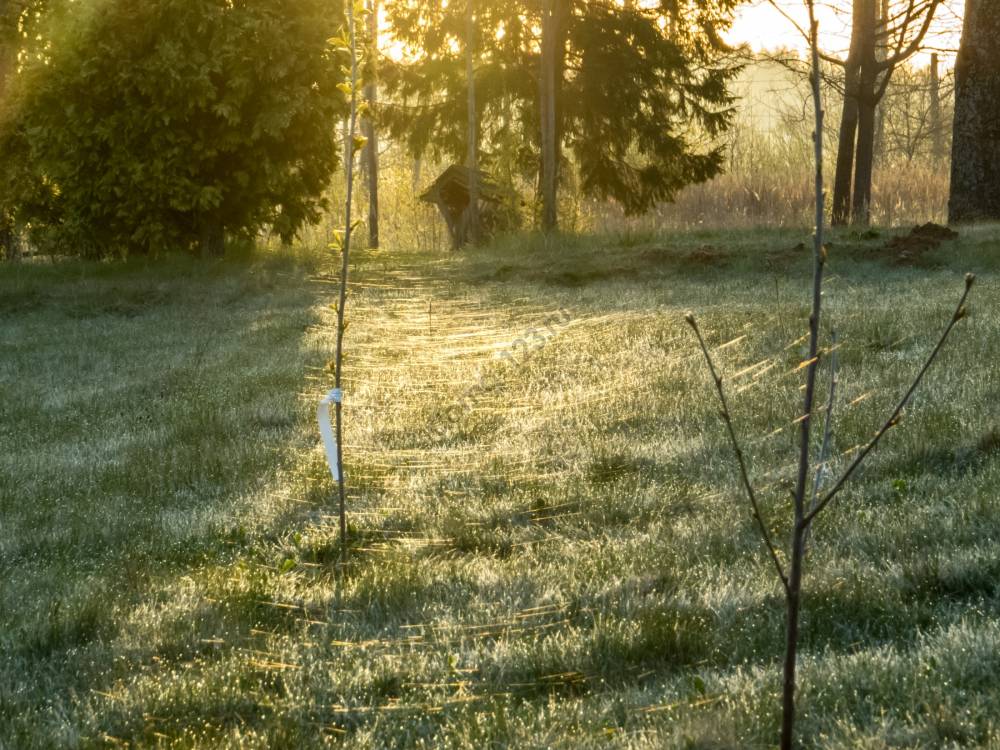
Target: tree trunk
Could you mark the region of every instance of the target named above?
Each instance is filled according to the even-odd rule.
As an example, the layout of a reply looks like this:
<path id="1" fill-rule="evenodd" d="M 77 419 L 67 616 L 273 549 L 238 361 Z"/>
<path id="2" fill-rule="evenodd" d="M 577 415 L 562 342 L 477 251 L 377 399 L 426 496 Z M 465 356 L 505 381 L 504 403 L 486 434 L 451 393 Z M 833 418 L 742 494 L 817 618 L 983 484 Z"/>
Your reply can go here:
<path id="1" fill-rule="evenodd" d="M 851 193 L 859 112 L 858 102 L 860 69 L 858 65 L 849 59 L 846 71 L 845 92 L 839 135 L 838 151 L 834 181 L 832 224 L 836 226 L 845 226 L 850 219 Z"/>
<path id="2" fill-rule="evenodd" d="M 856 7 L 860 5 L 860 25 L 859 48 L 861 66 L 859 80 L 858 113 L 858 129 L 855 160 L 852 208 L 852 224 L 867 226 L 870 220 L 870 212 L 875 141 L 876 113 L 878 102 L 877 90 L 880 70 L 877 54 L 878 24 L 878 8 L 876 0 L 856 0 Z"/>
<path id="3" fill-rule="evenodd" d="M 949 221 L 953 223 L 1000 219 L 1000 136 L 996 127 L 1000 119 L 1000 0 L 967 0 L 961 44 L 956 64 L 956 85 L 951 187 L 949 206 Z"/>
<path id="4" fill-rule="evenodd" d="M 9 262 L 17 262 L 20 258 L 20 247 L 13 224 L 4 217 L 0 217 L 0 252 L 5 260 Z"/>
<path id="5" fill-rule="evenodd" d="M 365 98 L 368 104 L 368 114 L 362 122 L 363 134 L 367 139 L 364 156 L 365 169 L 368 185 L 369 211 L 368 221 L 369 233 L 369 247 L 375 249 L 380 247 L 379 206 L 379 147 L 378 134 L 374 121 L 378 103 L 378 0 L 371 0 L 369 20 L 369 74 L 365 89 Z"/>
<path id="6" fill-rule="evenodd" d="M 422 168 L 423 166 L 422 159 L 418 157 L 419 158 L 414 158 L 412 165 L 412 188 L 414 194 L 420 194 L 420 186 L 422 179 Z"/>
<path id="7" fill-rule="evenodd" d="M 9 76 L 14 67 L 17 55 L 17 35 L 16 23 L 10 25 L 4 24 L 0 26 L 0 102 L 5 101 Z M 0 207 L 0 255 L 10 263 L 20 259 L 20 247 L 16 236 L 15 225 L 10 214 L 11 207 Z M 7 11 L 9 18 L 6 14 L 2 20 L 16 21 L 11 14 Z M 0 6 L 5 4 L 0 1 Z"/>
<path id="8" fill-rule="evenodd" d="M 544 0 L 542 6 L 542 31 L 539 80 L 540 91 L 541 151 L 541 187 L 542 209 L 541 227 L 546 233 L 558 230 L 558 190 L 560 153 L 558 113 L 558 103 L 561 91 L 561 72 L 563 65 L 565 26 L 569 11 L 568 0 Z"/>
<path id="9" fill-rule="evenodd" d="M 783 674 L 782 709 L 782 723 L 780 743 L 781 750 L 793 750 L 794 746 L 796 675 L 800 615 L 801 609 L 801 590 L 805 548 L 804 541 L 804 530 L 800 528 L 802 514 L 798 511 L 792 542 L 792 554 L 789 571 L 788 587 L 786 591 L 786 644 Z"/>
<path id="10" fill-rule="evenodd" d="M 208 218 L 203 221 L 201 231 L 200 247 L 202 260 L 224 257 L 225 251 L 225 237 L 224 226 L 220 221 Z"/>
<path id="11" fill-rule="evenodd" d="M 940 92 L 939 60 L 938 53 L 932 53 L 930 64 L 930 122 L 932 142 L 932 159 L 936 164 L 944 159 L 944 126 L 942 118 Z"/>
<path id="12" fill-rule="evenodd" d="M 876 105 L 870 96 L 863 96 L 859 106 L 858 134 L 852 209 L 852 224 L 867 226 L 870 222 L 875 134 Z"/>
<path id="13" fill-rule="evenodd" d="M 864 4 L 865 0 L 854 0 L 852 15 L 852 28 L 849 51 L 845 66 L 845 85 L 835 174 L 833 188 L 833 205 L 831 223 L 835 226 L 844 226 L 849 222 L 851 206 L 851 193 L 859 112 L 860 82 L 863 37 Z"/>
<path id="14" fill-rule="evenodd" d="M 879 14 L 876 45 L 877 61 L 884 61 L 891 52 L 888 46 L 889 20 L 890 16 L 889 0 L 881 0 L 881 8 Z M 874 147 L 874 159 L 876 163 L 882 164 L 885 157 L 885 136 L 886 104 L 880 97 L 875 110 Z"/>
<path id="15" fill-rule="evenodd" d="M 466 238 L 474 244 L 478 244 L 480 237 L 479 196 L 478 171 L 478 124 L 475 75 L 475 37 L 476 31 L 475 0 L 467 0 L 466 41 L 467 111 L 467 154 L 466 163 L 470 171 L 469 190 L 469 201 L 464 218 Z"/>

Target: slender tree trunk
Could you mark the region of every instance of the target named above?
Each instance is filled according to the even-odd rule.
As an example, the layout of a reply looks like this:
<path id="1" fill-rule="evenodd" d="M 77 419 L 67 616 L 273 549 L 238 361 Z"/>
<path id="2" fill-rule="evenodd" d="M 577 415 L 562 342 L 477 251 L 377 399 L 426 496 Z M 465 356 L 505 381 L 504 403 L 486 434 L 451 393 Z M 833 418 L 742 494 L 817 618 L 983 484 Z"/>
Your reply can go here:
<path id="1" fill-rule="evenodd" d="M 850 220 L 851 202 L 859 111 L 860 83 L 863 35 L 864 8 L 863 3 L 867 0 L 854 0 L 852 14 L 852 29 L 849 49 L 845 67 L 845 82 L 844 95 L 839 133 L 837 158 L 833 187 L 833 204 L 831 222 L 834 226 L 845 226 Z"/>
<path id="2" fill-rule="evenodd" d="M 364 162 L 368 188 L 369 208 L 368 216 L 369 238 L 369 248 L 378 249 L 380 244 L 379 167 L 379 141 L 374 119 L 376 115 L 378 103 L 378 45 L 379 41 L 378 18 L 379 0 L 370 0 L 369 31 L 369 67 L 365 90 L 365 96 L 368 106 L 368 113 L 362 123 L 363 133 L 367 140 L 364 156 Z"/>
<path id="3" fill-rule="evenodd" d="M 886 157 L 885 132 L 885 108 L 887 104 L 883 99 L 875 107 L 875 118 L 873 144 L 873 163 L 879 165 L 884 164 Z"/>
<path id="4" fill-rule="evenodd" d="M 346 328 L 346 312 L 350 266 L 350 256 L 352 244 L 355 155 L 354 143 L 358 125 L 359 93 L 358 89 L 360 76 L 356 19 L 353 5 L 348 3 L 346 9 L 351 60 L 349 77 L 350 101 L 349 113 L 344 126 L 345 195 L 345 220 L 341 250 L 341 273 L 338 306 L 335 359 L 335 388 L 339 397 L 335 400 L 335 430 L 338 485 L 338 509 L 341 546 L 341 567 L 346 566 L 348 554 L 348 537 L 346 487 L 344 468 L 344 418 L 342 394 L 344 362 L 344 347 Z"/>
<path id="5" fill-rule="evenodd" d="M 789 570 L 788 588 L 786 592 L 786 645 L 783 676 L 781 750 L 794 750 L 796 674 L 801 604 L 801 591 L 804 557 L 804 532 L 800 527 L 804 503 L 796 499 L 796 525 L 793 531 L 792 546 L 792 553 Z"/>
<path id="6" fill-rule="evenodd" d="M 467 153 L 466 164 L 470 171 L 469 192 L 469 201 L 464 219 L 466 238 L 474 244 L 478 243 L 480 236 L 478 161 L 478 123 L 475 74 L 475 41 L 476 33 L 475 0 L 467 0 L 466 37 L 466 72 L 468 94 L 467 99 Z"/>
<path id="7" fill-rule="evenodd" d="M 809 528 L 805 520 L 810 465 L 811 431 L 816 392 L 816 383 L 819 364 L 819 343 L 822 307 L 822 290 L 825 266 L 824 231 L 825 203 L 823 169 L 823 147 L 824 113 L 821 99 L 820 62 L 818 47 L 818 30 L 813 3 L 809 0 L 808 7 L 811 24 L 810 37 L 813 76 L 812 81 L 815 127 L 814 133 L 816 226 L 813 241 L 814 266 L 812 292 L 812 310 L 809 320 L 809 354 L 800 431 L 798 473 L 794 495 L 794 523 L 791 542 L 791 556 L 786 587 L 786 648 L 783 679 L 783 705 L 780 744 L 781 750 L 794 750 L 796 676 L 802 580 L 805 555 L 805 540 Z"/>
<path id="8" fill-rule="evenodd" d="M 213 217 L 207 217 L 203 219 L 201 229 L 200 248 L 202 260 L 224 257 L 225 252 L 225 234 L 224 227 L 221 221 Z"/>
<path id="9" fill-rule="evenodd" d="M 0 216 L 0 253 L 7 262 L 15 262 L 20 259 L 19 247 L 13 225 L 6 217 Z"/>
<path id="10" fill-rule="evenodd" d="M 422 178 L 422 159 L 418 157 L 413 160 L 412 167 L 412 186 L 414 194 L 418 194 L 420 191 L 420 185 Z"/>
<path id="11" fill-rule="evenodd" d="M 884 60 L 888 57 L 890 51 L 888 47 L 889 17 L 890 10 L 889 5 L 889 0 L 881 0 L 876 43 L 876 54 L 878 62 Z M 881 164 L 885 156 L 885 111 L 886 103 L 880 98 L 875 109 L 874 148 L 874 162 Z"/>
<path id="12" fill-rule="evenodd" d="M 5 100 L 9 76 L 14 67 L 17 55 L 17 40 L 18 36 L 15 16 L 8 11 L 0 11 L 4 15 L 3 20 L 11 23 L 0 25 L 0 102 Z M 11 208 L 0 206 L 0 255 L 8 261 L 12 262 L 20 259 L 19 244 L 17 240 L 15 223 L 10 213 Z M 6 4 L 5 0 L 0 0 L 0 8 Z"/>
<path id="13" fill-rule="evenodd" d="M 930 122 L 932 142 L 932 158 L 936 164 L 944 159 L 944 128 L 941 109 L 939 63 L 938 53 L 932 53 L 930 64 Z"/>
<path id="14" fill-rule="evenodd" d="M 542 0 L 542 31 L 539 80 L 540 89 L 541 163 L 542 231 L 551 232 L 558 230 L 559 135 L 558 116 L 558 101 L 561 88 L 560 71 L 563 65 L 561 43 L 564 38 L 564 31 L 561 27 L 568 10 L 567 0 Z"/>
<path id="15" fill-rule="evenodd" d="M 959 55 L 956 64 L 956 86 L 949 222 L 968 222 L 1000 219 L 1000 140 L 997 136 L 997 124 L 1000 120 L 1000 0 L 968 0 Z"/>

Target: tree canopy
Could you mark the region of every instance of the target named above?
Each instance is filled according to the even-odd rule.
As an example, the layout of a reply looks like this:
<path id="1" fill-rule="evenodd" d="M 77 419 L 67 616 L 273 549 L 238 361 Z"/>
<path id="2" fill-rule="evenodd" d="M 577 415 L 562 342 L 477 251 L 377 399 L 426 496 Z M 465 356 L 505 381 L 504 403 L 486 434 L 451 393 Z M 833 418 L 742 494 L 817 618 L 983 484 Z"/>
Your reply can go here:
<path id="1" fill-rule="evenodd" d="M 733 2 L 665 2 L 656 7 L 575 0 L 558 0 L 556 124 L 558 147 L 570 149 L 578 166 L 580 186 L 588 196 L 614 199 L 629 213 L 642 213 L 658 202 L 671 200 L 683 186 L 708 179 L 721 171 L 723 154 L 715 139 L 727 126 L 733 110 L 727 84 L 738 68 L 728 60 L 716 31 L 730 22 Z M 410 53 L 384 71 L 384 82 L 395 100 L 383 108 L 383 118 L 394 135 L 405 138 L 412 152 L 459 159 L 465 152 L 466 133 L 464 56 L 465 4 L 410 0 L 386 3 L 394 34 Z M 540 154 L 540 2 L 504 1 L 478 4 L 475 83 L 485 165 L 510 162 L 528 179 L 538 178 Z"/>
<path id="2" fill-rule="evenodd" d="M 3 203 L 31 226 L 36 242 L 52 241 L 82 254 L 139 253 L 200 245 L 218 251 L 223 233 L 250 234 L 267 225 L 288 241 L 305 222 L 316 220 L 325 205 L 322 196 L 338 163 L 334 124 L 345 112 L 344 97 L 336 88 L 341 76 L 338 55 L 327 42 L 340 25 L 341 13 L 324 0 L 110 0 L 100 3 L 70 3 L 51 21 L 45 53 L 30 57 L 10 88 L 0 136 L 7 171 L 0 186 Z"/>

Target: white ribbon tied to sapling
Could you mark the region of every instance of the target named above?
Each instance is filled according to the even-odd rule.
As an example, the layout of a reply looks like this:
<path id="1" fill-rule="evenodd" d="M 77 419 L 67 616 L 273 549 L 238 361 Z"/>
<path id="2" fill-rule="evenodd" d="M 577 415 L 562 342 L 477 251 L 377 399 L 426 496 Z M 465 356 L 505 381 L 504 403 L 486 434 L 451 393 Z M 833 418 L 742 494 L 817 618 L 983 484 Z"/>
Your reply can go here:
<path id="1" fill-rule="evenodd" d="M 338 464 L 338 452 L 336 439 L 331 420 L 331 405 L 342 403 L 343 393 L 341 389 L 333 389 L 320 403 L 317 410 L 317 415 L 320 431 L 332 477 L 335 482 L 340 482 L 340 476 Z"/>

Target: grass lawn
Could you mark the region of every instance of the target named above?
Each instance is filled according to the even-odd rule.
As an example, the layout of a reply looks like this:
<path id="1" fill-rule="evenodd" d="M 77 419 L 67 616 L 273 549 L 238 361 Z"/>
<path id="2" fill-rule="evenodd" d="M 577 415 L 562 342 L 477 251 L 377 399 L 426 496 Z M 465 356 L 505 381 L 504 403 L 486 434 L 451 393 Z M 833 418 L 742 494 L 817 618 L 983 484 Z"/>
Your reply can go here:
<path id="1" fill-rule="evenodd" d="M 336 264 L 317 255 L 262 255 L 212 265 L 189 261 L 0 265 L 0 748 L 148 747 L 737 748 L 770 747 L 776 739 L 784 609 L 779 586 L 752 525 L 701 355 L 682 315 L 693 309 L 728 376 L 736 419 L 775 534 L 786 539 L 809 297 L 807 231 L 569 240 L 554 248 L 531 238 L 451 257 L 389 252 L 359 256 L 349 305 L 346 454 L 351 528 L 350 568 L 339 578 L 334 492 L 314 423 L 315 404 L 331 384 Z M 807 565 L 800 703 L 802 744 L 815 748 L 1000 747 L 1000 249 L 1000 227 L 985 227 L 903 264 L 881 248 L 887 239 L 835 236 L 825 310 L 840 339 L 840 403 L 834 444 L 839 466 L 867 439 L 923 362 L 961 294 L 965 270 L 981 276 L 970 310 L 898 428 L 816 528 Z"/>

